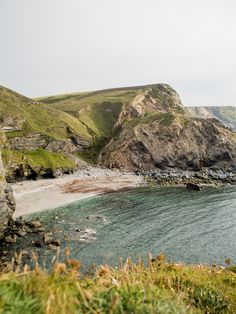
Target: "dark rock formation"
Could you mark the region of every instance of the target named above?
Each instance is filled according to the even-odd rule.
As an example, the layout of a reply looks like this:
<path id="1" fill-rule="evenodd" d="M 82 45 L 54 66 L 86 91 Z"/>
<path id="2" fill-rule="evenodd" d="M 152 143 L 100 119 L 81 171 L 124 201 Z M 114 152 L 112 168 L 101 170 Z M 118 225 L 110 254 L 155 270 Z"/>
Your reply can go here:
<path id="1" fill-rule="evenodd" d="M 143 96 L 129 104 L 127 104 L 120 115 L 119 124 L 119 130 L 100 154 L 100 161 L 104 166 L 123 169 L 133 171 L 137 170 L 142 171 L 146 171 L 158 169 L 177 169 L 199 171 L 205 168 L 218 169 L 232 169 L 236 164 L 236 134 L 222 125 L 217 119 L 209 119 L 193 118 L 186 114 L 177 93 L 167 85 L 156 85 L 158 86 L 147 89 Z M 137 110 L 134 114 L 134 106 Z"/>
<path id="2" fill-rule="evenodd" d="M 4 135 L 0 130 L 0 239 L 4 238 L 4 233 L 8 226 L 9 220 L 11 219 L 15 209 L 15 201 L 13 195 L 12 189 L 10 185 L 6 183 L 5 178 L 5 174 L 2 162 L 1 155 L 1 148 L 5 141 L 5 139 Z"/>
<path id="3" fill-rule="evenodd" d="M 186 185 L 186 189 L 190 190 L 199 191 L 202 189 L 200 185 L 193 183 L 187 183 Z"/>

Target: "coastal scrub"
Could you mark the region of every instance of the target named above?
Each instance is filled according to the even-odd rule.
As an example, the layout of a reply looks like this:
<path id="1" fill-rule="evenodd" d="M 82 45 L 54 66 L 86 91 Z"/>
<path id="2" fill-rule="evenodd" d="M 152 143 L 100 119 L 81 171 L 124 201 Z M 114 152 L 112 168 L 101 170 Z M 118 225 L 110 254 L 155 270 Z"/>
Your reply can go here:
<path id="1" fill-rule="evenodd" d="M 33 271 L 29 271 L 27 267 L 20 271 L 19 267 L 13 272 L 0 275 L 0 313 L 45 313 L 49 314 L 64 313 L 159 313 L 167 314 L 180 313 L 235 313 L 236 305 L 236 274 L 230 268 L 226 269 L 214 266 L 198 266 L 169 263 L 165 262 L 165 258 L 149 259 L 147 267 L 141 260 L 138 264 L 134 264 L 129 260 L 118 268 L 112 268 L 108 266 L 101 266 L 94 271 L 92 275 L 82 275 L 79 270 L 81 264 L 77 261 L 67 258 L 65 263 L 55 263 L 50 273 L 37 267 Z"/>

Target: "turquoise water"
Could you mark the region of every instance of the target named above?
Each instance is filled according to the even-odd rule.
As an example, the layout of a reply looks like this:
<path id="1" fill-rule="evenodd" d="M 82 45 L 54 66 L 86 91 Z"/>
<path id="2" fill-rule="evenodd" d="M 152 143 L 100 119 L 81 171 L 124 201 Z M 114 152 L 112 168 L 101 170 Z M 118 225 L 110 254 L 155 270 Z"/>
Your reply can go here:
<path id="1" fill-rule="evenodd" d="M 224 259 L 229 257 L 236 261 L 236 187 L 218 188 L 207 188 L 200 192 L 189 191 L 182 187 L 157 187 L 153 188 L 141 188 L 130 191 L 99 196 L 77 202 L 65 207 L 61 207 L 54 210 L 33 215 L 43 220 L 47 226 L 54 230 L 56 237 L 61 240 L 62 249 L 70 245 L 72 257 L 80 259 L 84 265 L 107 263 L 114 265 L 118 264 L 118 257 L 126 258 L 130 256 L 135 261 L 138 257 L 145 258 L 150 251 L 154 256 L 162 252 L 171 260 L 189 263 L 224 263 Z M 89 229 L 90 233 L 84 236 L 84 229 Z M 47 255 L 46 251 L 42 254 Z"/>

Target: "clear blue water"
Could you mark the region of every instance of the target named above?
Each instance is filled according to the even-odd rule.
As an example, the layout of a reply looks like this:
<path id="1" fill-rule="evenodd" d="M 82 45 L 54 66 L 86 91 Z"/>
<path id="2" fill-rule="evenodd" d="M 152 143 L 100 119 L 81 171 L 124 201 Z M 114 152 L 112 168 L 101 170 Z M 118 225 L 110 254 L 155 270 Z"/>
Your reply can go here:
<path id="1" fill-rule="evenodd" d="M 207 188 L 200 192 L 189 191 L 182 187 L 156 187 L 154 188 L 141 188 L 130 191 L 99 196 L 77 202 L 65 207 L 32 215 L 43 220 L 56 234 L 62 243 L 62 249 L 70 245 L 72 257 L 80 259 L 84 265 L 107 263 L 114 265 L 118 264 L 119 257 L 125 258 L 130 257 L 135 261 L 138 257 L 146 258 L 148 251 L 154 256 L 163 253 L 172 261 L 183 261 L 187 263 L 224 263 L 224 259 L 230 257 L 236 262 L 236 187 L 216 188 Z M 81 243 L 81 233 L 77 231 L 85 228 L 94 230 L 90 240 Z M 94 215 L 103 217 L 105 221 L 98 221 L 93 219 Z"/>

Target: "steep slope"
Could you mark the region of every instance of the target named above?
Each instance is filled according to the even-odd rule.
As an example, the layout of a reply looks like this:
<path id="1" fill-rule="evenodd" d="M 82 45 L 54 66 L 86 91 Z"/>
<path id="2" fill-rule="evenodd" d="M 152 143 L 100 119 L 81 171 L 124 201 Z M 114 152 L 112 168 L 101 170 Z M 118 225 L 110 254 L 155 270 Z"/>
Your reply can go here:
<path id="1" fill-rule="evenodd" d="M 141 101 L 148 89 L 152 90 L 150 98 L 155 102 L 154 98 L 159 99 L 162 103 L 162 105 L 174 109 L 175 106 L 174 102 L 175 102 L 173 95 L 169 95 L 166 99 L 161 93 L 161 91 L 165 85 L 161 84 L 151 85 L 111 89 L 85 93 L 79 93 L 39 98 L 37 100 L 74 116 L 82 123 L 86 126 L 93 138 L 93 144 L 79 153 L 79 156 L 93 162 L 97 163 L 97 158 L 99 153 L 112 137 L 117 135 L 118 129 L 113 126 L 118 124 L 121 117 L 120 115 L 124 113 L 126 107 L 133 110 L 138 116 L 140 111 L 143 109 L 136 106 L 136 102 L 142 102 L 141 106 L 145 106 L 145 101 Z M 183 109 L 177 106 L 175 109 L 183 111 Z M 155 110 L 152 108 L 146 110 Z"/>
<path id="2" fill-rule="evenodd" d="M 200 107 L 195 106 L 197 107 L 186 107 L 188 111 L 192 116 L 202 118 L 215 118 L 222 122 L 224 125 L 234 130 L 236 130 L 236 107 L 228 106 L 211 106 L 205 107 L 198 106 Z"/>
<path id="3" fill-rule="evenodd" d="M 100 162 L 106 166 L 122 168 L 128 170 L 152 170 L 158 168 L 177 168 L 187 170 L 199 170 L 205 167 L 209 167 L 217 169 L 223 169 L 234 167 L 236 163 L 236 134 L 227 129 L 217 119 L 209 119 L 193 118 L 186 114 L 178 95 L 172 88 L 163 84 L 149 87 L 131 102 L 124 106 L 115 129 L 120 131 L 117 136 L 113 138 L 100 154 Z"/>
<path id="4" fill-rule="evenodd" d="M 187 113 L 181 102 L 179 95 L 168 84 L 156 84 L 152 85 L 104 90 L 95 92 L 71 94 L 40 98 L 38 100 L 55 109 L 63 111 L 77 118 L 87 129 L 93 140 L 90 146 L 85 147 L 78 153 L 81 157 L 96 163 L 98 155 L 100 164 L 110 167 L 116 167 L 128 170 L 145 170 L 169 168 L 173 168 L 198 170 L 204 167 L 220 169 L 233 168 L 236 163 L 236 148 L 235 133 L 226 128 L 217 120 L 212 118 L 206 119 L 192 117 Z"/>
<path id="5" fill-rule="evenodd" d="M 10 186 L 6 183 L 5 178 L 5 172 L 3 166 L 1 154 L 1 150 L 5 143 L 6 139 L 4 134 L 0 129 L 0 241 L 3 237 L 4 236 L 4 232 L 7 228 L 9 219 L 11 219 L 12 216 L 15 209 L 15 203 L 12 190 Z"/>
<path id="6" fill-rule="evenodd" d="M 73 170 L 76 166 L 74 159 L 70 155 L 83 149 L 83 147 L 90 146 L 92 142 L 92 138 L 87 129 L 79 120 L 65 113 L 32 100 L 3 87 L 0 87 L 0 125 L 6 134 L 7 140 L 3 150 L 3 158 L 7 168 L 7 176 L 9 181 L 13 181 L 18 178 L 33 178 L 39 176 L 52 176 L 57 172 L 67 172 Z"/>

